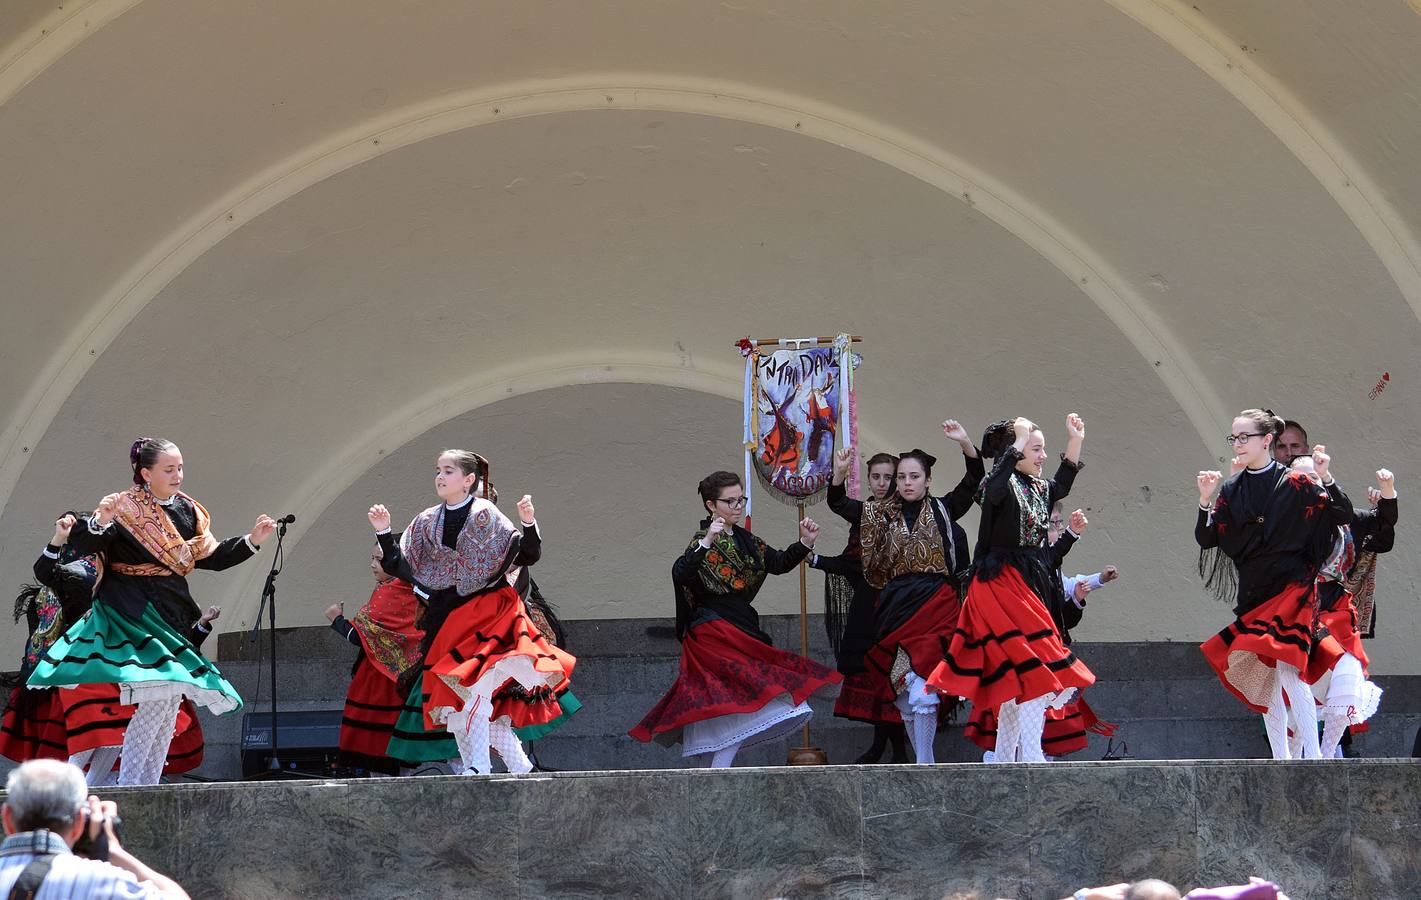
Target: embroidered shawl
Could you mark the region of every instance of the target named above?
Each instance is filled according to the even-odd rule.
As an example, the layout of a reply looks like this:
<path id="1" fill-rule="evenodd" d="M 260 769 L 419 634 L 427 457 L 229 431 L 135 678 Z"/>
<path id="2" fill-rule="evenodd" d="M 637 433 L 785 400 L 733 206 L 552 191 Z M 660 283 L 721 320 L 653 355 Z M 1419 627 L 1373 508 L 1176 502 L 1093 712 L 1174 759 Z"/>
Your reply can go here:
<path id="1" fill-rule="evenodd" d="M 699 572 L 701 583 L 709 593 L 722 595 L 734 592 L 747 591 L 753 596 L 767 576 L 760 538 L 750 535 L 756 549 L 761 552 L 744 553 L 734 538 L 732 530 L 726 529 L 712 543 Z M 703 528 L 694 535 L 687 548 L 695 547 L 708 533 Z"/>
<path id="2" fill-rule="evenodd" d="M 149 491 L 139 485 L 120 493 L 114 520 L 124 527 L 143 549 L 157 560 L 157 564 L 115 566 L 114 570 L 126 575 L 155 576 L 171 574 L 185 576 L 193 570 L 197 562 L 213 553 L 219 544 L 210 534 L 210 517 L 205 508 L 192 497 L 182 492 L 175 494 L 191 503 L 195 510 L 196 532 L 192 539 L 184 540 L 163 508 Z"/>
<path id="3" fill-rule="evenodd" d="M 917 520 L 911 532 L 902 514 L 902 498 L 895 494 L 881 500 L 864 501 L 860 532 L 864 577 L 871 586 L 880 589 L 896 576 L 912 573 L 950 573 L 950 565 L 943 536 L 933 513 L 934 498 L 924 497 Z"/>
<path id="4" fill-rule="evenodd" d="M 425 633 L 414 624 L 419 603 L 410 585 L 397 579 L 378 586 L 368 601 L 350 621 L 357 633 L 368 658 L 378 671 L 397 682 L 404 672 L 420 665 L 420 643 Z"/>
<path id="5" fill-rule="evenodd" d="M 445 508 L 441 503 L 422 512 L 408 526 L 401 539 L 401 550 L 420 586 L 434 591 L 454 587 L 460 595 L 467 596 L 484 589 L 504 574 L 521 541 L 521 533 L 512 522 L 486 498 L 475 498 L 467 520 L 457 539 L 454 550 L 442 544 Z"/>
<path id="6" fill-rule="evenodd" d="M 1019 508 L 1019 538 L 1021 547 L 1041 547 L 1045 545 L 1050 516 L 1049 484 L 1046 480 L 1018 472 L 1012 474 L 1011 487 Z"/>

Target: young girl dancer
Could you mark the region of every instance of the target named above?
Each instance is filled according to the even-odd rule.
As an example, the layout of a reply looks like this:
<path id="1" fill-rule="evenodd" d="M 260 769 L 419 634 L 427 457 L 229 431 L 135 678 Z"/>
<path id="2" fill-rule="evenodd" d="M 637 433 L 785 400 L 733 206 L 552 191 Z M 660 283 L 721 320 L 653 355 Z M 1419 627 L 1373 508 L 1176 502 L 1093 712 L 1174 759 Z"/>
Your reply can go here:
<path id="1" fill-rule="evenodd" d="M 123 735 L 119 785 L 156 784 L 164 768 L 184 696 L 220 715 L 241 709 L 242 699 L 213 664 L 197 650 L 204 632 L 197 627 L 202 616 L 185 579 L 194 569 L 223 570 L 250 559 L 277 525 L 268 515 L 258 516 L 251 532 L 219 543 L 210 533 L 210 516 L 202 505 L 180 489 L 184 479 L 184 460 L 178 447 L 166 440 L 141 438 L 130 447 L 133 487 L 104 497 L 92 517 L 74 527 L 68 539 L 77 555 L 105 554 L 105 569 L 90 614 L 74 625 L 43 655 L 28 683 L 34 687 L 118 684 L 121 703 L 138 705 Z"/>
<path id="2" fill-rule="evenodd" d="M 1079 415 L 1067 416 L 1068 443 L 1054 478 L 1047 480 L 1040 476 L 1047 457 L 1043 432 L 1026 418 L 996 423 L 983 438 L 982 454 L 999 458 L 977 497 L 982 508 L 973 577 L 959 622 L 944 658 L 928 683 L 942 693 L 964 697 L 982 709 L 998 707 L 997 762 L 1043 761 L 1042 740 L 1047 708 L 1062 708 L 1078 690 L 1093 684 L 1095 678 L 1064 644 L 1050 612 L 1062 588 L 1055 557 L 1046 543 L 1050 512 L 1056 501 L 1068 495 L 1079 468 L 1085 428 Z"/>
<path id="3" fill-rule="evenodd" d="M 531 498 L 525 495 L 518 504 L 521 527 L 516 527 L 489 499 L 489 466 L 485 458 L 464 450 L 446 450 L 436 459 L 435 490 L 441 502 L 415 516 L 396 545 L 390 529 L 390 512 L 382 505 L 371 506 L 368 516 L 381 544 L 383 570 L 411 584 L 427 603 L 422 674 L 418 689 L 426 730 L 443 726 L 455 736 L 465 775 L 490 773 L 490 747 L 497 751 L 510 772 L 525 773 L 532 765 L 513 729 L 552 722 L 562 714 L 555 693 L 567 686 L 576 659 L 550 644 L 533 625 L 518 593 L 506 578 L 511 567 L 533 565 L 540 557 L 541 543 Z"/>

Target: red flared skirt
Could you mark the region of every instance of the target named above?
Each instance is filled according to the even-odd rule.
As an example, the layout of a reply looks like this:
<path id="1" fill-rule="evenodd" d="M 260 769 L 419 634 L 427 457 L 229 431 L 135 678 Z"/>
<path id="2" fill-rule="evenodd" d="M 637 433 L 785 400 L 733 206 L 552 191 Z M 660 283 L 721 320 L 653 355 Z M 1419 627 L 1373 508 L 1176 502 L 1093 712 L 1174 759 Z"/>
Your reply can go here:
<path id="1" fill-rule="evenodd" d="M 1089 732 L 1105 735 L 1114 734 L 1117 725 L 1100 721 L 1082 695 L 1078 696 L 1060 709 L 1047 709 L 1041 749 L 1047 756 L 1059 757 L 1087 748 Z M 996 709 L 974 709 L 963 735 L 984 750 L 995 751 L 997 731 Z"/>
<path id="2" fill-rule="evenodd" d="M 1317 613 L 1318 632 L 1324 635 L 1316 640 L 1310 654 L 1306 679 L 1313 684 L 1333 668 L 1344 653 L 1351 654 L 1361 662 L 1364 672 L 1369 671 L 1369 659 L 1365 651 L 1361 634 L 1358 630 L 1358 615 L 1352 595 L 1346 592 L 1331 611 Z"/>
<path id="3" fill-rule="evenodd" d="M 944 583 L 908 620 L 869 649 L 865 656 L 866 669 L 877 674 L 881 697 L 891 703 L 897 693 L 896 686 L 890 682 L 890 675 L 899 647 L 903 649 L 914 672 L 924 679 L 930 678 L 943 660 L 943 648 L 953 634 L 958 624 L 962 607 L 956 592 L 950 584 Z"/>
<path id="4" fill-rule="evenodd" d="M 69 755 L 102 747 L 123 745 L 125 732 L 137 707 L 119 702 L 119 684 L 99 683 L 59 689 L 60 702 L 63 707 Z M 194 704 L 185 696 L 180 704 L 175 726 L 175 732 L 164 768 L 164 774 L 176 774 L 194 769 L 203 762 L 204 739 Z"/>
<path id="5" fill-rule="evenodd" d="M 1311 584 L 1294 584 L 1246 613 L 1201 645 L 1201 650 L 1225 687 L 1253 710 L 1262 713 L 1267 711 L 1276 677 L 1276 665 L 1281 662 L 1294 666 L 1309 677 L 1309 662 L 1314 649 L 1315 593 Z"/>
<path id="6" fill-rule="evenodd" d="M 886 685 L 887 678 L 872 670 L 867 670 L 845 676 L 834 709 L 834 716 L 874 724 L 898 724 L 902 722 L 902 717 L 893 700 L 884 697 L 892 688 Z"/>
<path id="7" fill-rule="evenodd" d="M 967 698 L 976 707 L 992 709 L 1009 700 L 1021 702 L 1072 688 L 1083 689 L 1094 683 L 1096 677 L 1061 641 L 1044 602 L 1030 589 L 1014 566 L 1004 565 L 998 576 L 988 581 L 974 578 L 944 659 L 929 678 L 929 685 L 945 694 Z"/>
<path id="8" fill-rule="evenodd" d="M 403 705 L 396 683 L 362 654 L 358 662 L 346 697 L 339 739 L 337 761 L 340 765 L 363 768 L 371 771 L 396 774 L 403 763 L 388 756 L 387 750 Z"/>
<path id="9" fill-rule="evenodd" d="M 445 621 L 428 652 L 424 681 L 426 727 L 438 727 L 430 713 L 439 706 L 462 710 L 464 701 L 445 679 L 451 679 L 466 687 L 487 688 L 492 701 L 492 720 L 506 715 L 514 728 L 547 724 L 562 715 L 555 693 L 567 687 L 576 659 L 544 638 L 529 617 L 523 601 L 510 585 L 475 597 L 452 612 Z M 531 673 L 541 683 L 529 688 L 515 680 L 513 672 Z"/>
<path id="10" fill-rule="evenodd" d="M 56 688 L 31 689 L 21 685 L 12 690 L 0 726 L 0 755 L 18 763 L 34 759 L 67 759 L 68 753 L 63 709 Z"/>
<path id="11" fill-rule="evenodd" d="M 712 619 L 691 627 L 682 642 L 678 677 L 665 695 L 629 734 L 644 743 L 658 737 L 663 743 L 674 743 L 687 725 L 729 714 L 756 712 L 776 697 L 789 695 L 796 705 L 843 679 L 841 674 L 803 656 L 778 649 L 753 638 L 723 619 Z"/>

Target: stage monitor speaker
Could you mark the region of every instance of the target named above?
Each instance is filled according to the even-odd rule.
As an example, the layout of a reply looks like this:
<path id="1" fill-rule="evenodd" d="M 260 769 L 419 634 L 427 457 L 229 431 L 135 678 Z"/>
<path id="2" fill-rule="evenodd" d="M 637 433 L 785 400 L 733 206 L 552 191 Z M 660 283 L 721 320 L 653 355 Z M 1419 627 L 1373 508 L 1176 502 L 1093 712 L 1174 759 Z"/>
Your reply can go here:
<path id="1" fill-rule="evenodd" d="M 336 760 L 343 709 L 329 710 L 283 711 L 278 712 L 279 757 L 284 770 L 322 776 L 331 775 Z M 241 748 L 243 778 L 268 772 L 271 755 L 271 712 L 255 712 L 243 714 Z"/>

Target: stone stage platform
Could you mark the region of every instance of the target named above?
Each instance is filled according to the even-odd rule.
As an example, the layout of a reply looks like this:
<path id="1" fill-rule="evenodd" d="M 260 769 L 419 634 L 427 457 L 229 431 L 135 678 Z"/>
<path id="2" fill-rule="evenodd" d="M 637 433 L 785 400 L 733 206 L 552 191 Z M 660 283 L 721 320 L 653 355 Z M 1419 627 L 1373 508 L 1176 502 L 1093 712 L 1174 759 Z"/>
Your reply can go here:
<path id="1" fill-rule="evenodd" d="M 1094 762 L 1004 767 L 971 764 L 558 773 L 549 775 L 170 785 L 107 791 L 120 802 L 132 849 L 202 898 L 589 897 L 942 897 L 973 889 L 983 898 L 1060 899 L 1078 887 L 1155 876 L 1186 886 L 1238 882 L 1253 873 L 1278 880 L 1295 900 L 1421 897 L 1421 762 L 1399 760 Z"/>

